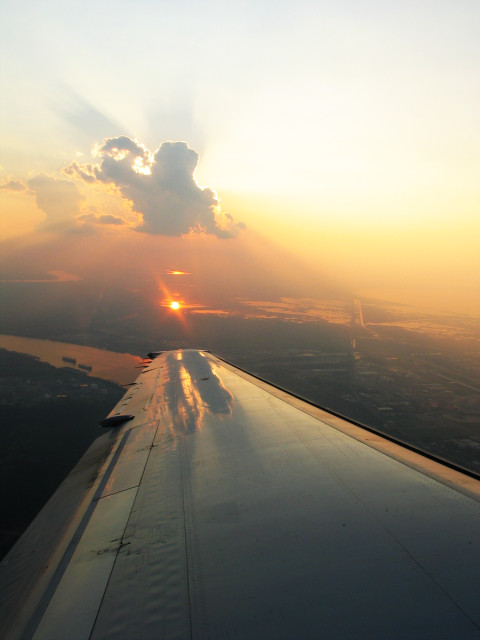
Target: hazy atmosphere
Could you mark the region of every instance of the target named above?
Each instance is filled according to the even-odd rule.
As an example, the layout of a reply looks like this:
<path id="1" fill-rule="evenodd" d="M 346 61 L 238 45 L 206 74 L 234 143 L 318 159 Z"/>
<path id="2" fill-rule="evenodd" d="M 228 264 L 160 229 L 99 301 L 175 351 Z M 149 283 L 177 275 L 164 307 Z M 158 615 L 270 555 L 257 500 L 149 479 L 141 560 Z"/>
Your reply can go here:
<path id="1" fill-rule="evenodd" d="M 150 2 L 124 3 L 24 3 L 21 8 L 7 0 L 0 9 L 2 50 L 1 177 L 2 232 L 8 238 L 33 233 L 28 242 L 46 243 L 39 231 L 105 233 L 102 243 L 115 244 L 127 229 L 158 236 L 157 253 L 164 253 L 162 238 L 202 231 L 220 239 L 237 239 L 250 247 L 248 255 L 269 252 L 268 261 L 277 262 L 272 246 L 262 247 L 263 238 L 305 259 L 317 278 L 328 277 L 354 288 L 422 289 L 424 301 L 451 310 L 478 311 L 479 261 L 478 106 L 478 4 L 472 1 L 403 3 L 385 2 L 246 2 L 234 7 L 217 2 L 160 4 Z M 178 248 L 177 262 L 183 262 L 185 252 Z M 96 257 L 83 255 L 85 266 Z"/>
<path id="2" fill-rule="evenodd" d="M 480 308 L 480 84 L 479 3 L 472 0 L 403 2 L 364 0 L 220 3 L 164 2 L 23 2 L 3 1 L 0 7 L 0 225 L 0 344 L 4 430 L 29 420 L 31 405 L 44 412 L 41 428 L 47 430 L 52 411 L 63 420 L 91 402 L 78 431 L 91 429 L 59 473 L 65 475 L 97 432 L 93 429 L 138 371 L 134 367 L 149 350 L 188 347 L 206 348 L 257 374 L 329 408 L 479 472 Z M 63 453 L 24 451 L 12 434 L 1 465 L 6 478 L 35 461 L 49 465 Z M 56 476 L 31 508 L 37 510 L 58 481 Z M 13 513 L 11 529 L 16 534 L 26 522 Z"/>

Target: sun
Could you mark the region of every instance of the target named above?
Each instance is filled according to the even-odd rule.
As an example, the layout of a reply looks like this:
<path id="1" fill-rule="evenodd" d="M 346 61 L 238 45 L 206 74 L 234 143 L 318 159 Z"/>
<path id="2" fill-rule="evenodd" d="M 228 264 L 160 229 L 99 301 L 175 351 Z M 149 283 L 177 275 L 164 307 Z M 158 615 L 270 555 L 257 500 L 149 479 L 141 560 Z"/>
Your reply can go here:
<path id="1" fill-rule="evenodd" d="M 178 310 L 180 309 L 180 305 L 179 302 L 175 301 L 174 301 L 170 303 L 170 308 L 173 310 Z"/>

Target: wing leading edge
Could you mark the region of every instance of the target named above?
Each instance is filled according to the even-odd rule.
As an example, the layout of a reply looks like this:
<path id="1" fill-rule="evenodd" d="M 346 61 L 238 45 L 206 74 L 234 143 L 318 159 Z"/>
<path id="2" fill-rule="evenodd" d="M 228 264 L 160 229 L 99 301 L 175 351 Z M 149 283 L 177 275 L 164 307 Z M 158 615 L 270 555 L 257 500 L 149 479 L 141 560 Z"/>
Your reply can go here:
<path id="1" fill-rule="evenodd" d="M 159 354 L 144 370 L 109 416 L 135 416 L 109 429 L 97 440 L 1 565 L 3 637 L 9 638 L 59 639 L 140 638 L 342 638 L 480 638 L 480 482 L 402 448 L 268 385 L 206 352 L 182 350 Z"/>

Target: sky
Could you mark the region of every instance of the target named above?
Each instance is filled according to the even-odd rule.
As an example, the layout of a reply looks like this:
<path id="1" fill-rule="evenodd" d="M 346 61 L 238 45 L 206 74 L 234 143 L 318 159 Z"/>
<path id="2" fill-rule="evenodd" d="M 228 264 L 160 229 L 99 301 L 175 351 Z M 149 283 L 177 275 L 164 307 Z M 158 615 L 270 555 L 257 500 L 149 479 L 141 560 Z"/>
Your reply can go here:
<path id="1" fill-rule="evenodd" d="M 285 280 L 285 262 L 293 264 L 292 274 L 357 294 L 385 292 L 388 298 L 415 289 L 426 305 L 480 315 L 480 118 L 480 36 L 480 4 L 475 0 L 422 0 L 401 2 L 364 0 L 276 2 L 264 0 L 238 2 L 86 1 L 43 2 L 3 0 L 0 6 L 0 213 L 4 255 L 30 261 L 24 246 L 44 245 L 50 270 L 70 272 L 71 265 L 62 256 L 66 236 L 82 236 L 82 256 L 89 241 L 96 252 L 98 244 L 143 246 L 150 240 L 171 261 L 158 268 L 192 269 L 192 245 L 197 246 L 202 271 L 208 273 L 207 261 L 217 259 L 212 279 L 228 262 L 238 281 L 248 259 L 258 266 L 267 260 L 271 282 Z"/>

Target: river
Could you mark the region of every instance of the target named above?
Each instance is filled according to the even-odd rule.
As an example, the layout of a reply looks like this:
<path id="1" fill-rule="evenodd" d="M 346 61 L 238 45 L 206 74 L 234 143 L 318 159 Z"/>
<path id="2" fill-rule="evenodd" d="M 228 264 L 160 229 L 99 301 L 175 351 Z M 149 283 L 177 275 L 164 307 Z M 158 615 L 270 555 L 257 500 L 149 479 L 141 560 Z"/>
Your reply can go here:
<path id="1" fill-rule="evenodd" d="M 121 353 L 79 345 L 48 340 L 29 338 L 0 334 L 0 348 L 37 357 L 41 361 L 57 367 L 68 367 L 82 371 L 90 376 L 112 381 L 121 385 L 131 383 L 138 375 L 139 371 L 137 367 L 142 361 L 141 357 L 127 353 Z"/>

